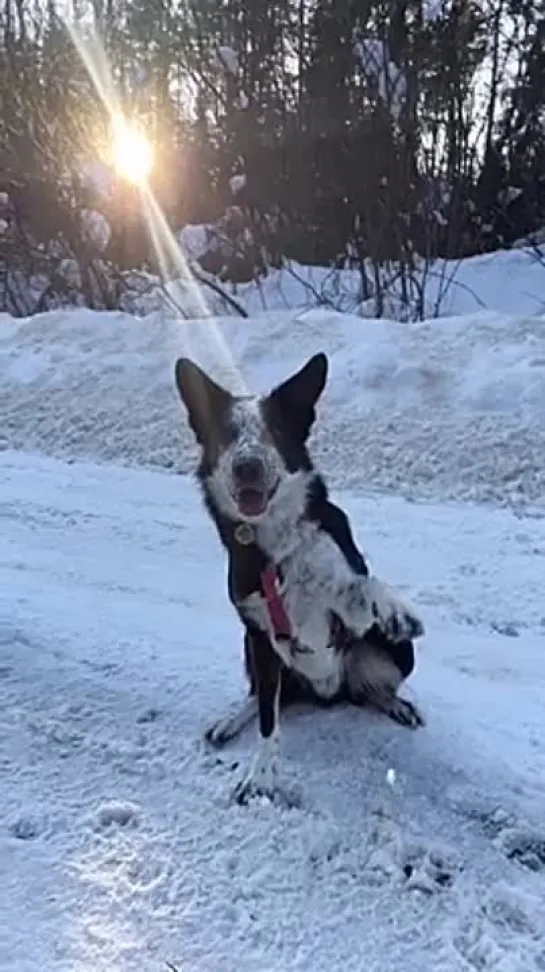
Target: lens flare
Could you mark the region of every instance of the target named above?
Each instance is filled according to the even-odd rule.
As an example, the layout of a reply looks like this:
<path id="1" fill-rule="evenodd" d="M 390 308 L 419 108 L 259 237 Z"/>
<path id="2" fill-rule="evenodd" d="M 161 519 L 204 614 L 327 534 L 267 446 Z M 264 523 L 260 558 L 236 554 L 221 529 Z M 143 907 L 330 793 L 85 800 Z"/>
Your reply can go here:
<path id="1" fill-rule="evenodd" d="M 147 181 L 153 168 L 154 156 L 152 144 L 142 131 L 121 116 L 115 122 L 112 128 L 111 153 L 113 165 L 120 176 L 127 181 L 142 187 Z"/>
<path id="2" fill-rule="evenodd" d="M 120 174 L 134 182 L 138 186 L 143 211 L 154 248 L 165 292 L 181 308 L 190 297 L 193 318 L 212 318 L 202 291 L 186 260 L 148 183 L 148 177 L 153 166 L 153 151 L 145 136 L 130 126 L 124 116 L 101 39 L 94 28 L 86 27 L 85 32 L 63 15 L 63 21 L 73 43 L 109 115 L 113 137 L 112 150 L 113 161 Z M 204 329 L 199 325 L 187 326 L 181 321 L 180 333 L 185 345 L 184 353 L 191 355 L 191 346 L 206 348 L 206 361 L 203 365 L 217 368 L 225 375 L 229 375 L 233 389 L 243 393 L 248 391 L 246 383 L 219 328 L 213 320 L 206 320 Z"/>

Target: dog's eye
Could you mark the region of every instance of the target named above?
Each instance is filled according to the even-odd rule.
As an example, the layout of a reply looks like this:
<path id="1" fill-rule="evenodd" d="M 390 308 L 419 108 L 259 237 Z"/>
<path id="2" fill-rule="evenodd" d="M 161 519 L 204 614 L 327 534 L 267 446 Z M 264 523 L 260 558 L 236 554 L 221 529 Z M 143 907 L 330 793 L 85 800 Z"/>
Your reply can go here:
<path id="1" fill-rule="evenodd" d="M 222 432 L 222 437 L 226 444 L 230 444 L 236 441 L 239 435 L 239 429 L 235 422 L 231 420 L 227 420 L 223 423 Z"/>
<path id="2" fill-rule="evenodd" d="M 270 420 L 267 422 L 266 429 L 269 437 L 274 443 L 278 443 L 282 441 L 282 429 L 280 421 Z"/>

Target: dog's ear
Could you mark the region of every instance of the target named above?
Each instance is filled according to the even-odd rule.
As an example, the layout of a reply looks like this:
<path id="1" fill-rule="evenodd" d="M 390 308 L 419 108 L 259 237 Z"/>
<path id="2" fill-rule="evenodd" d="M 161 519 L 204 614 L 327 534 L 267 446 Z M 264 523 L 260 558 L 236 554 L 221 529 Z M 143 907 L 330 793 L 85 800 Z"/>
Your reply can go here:
<path id="1" fill-rule="evenodd" d="M 324 389 L 327 380 L 328 362 L 327 356 L 323 353 L 317 353 L 300 370 L 274 389 L 268 397 L 275 407 L 280 407 L 300 441 L 306 441 L 316 417 L 315 406 Z"/>
<path id="2" fill-rule="evenodd" d="M 232 404 L 233 399 L 230 393 L 218 385 L 195 364 L 187 358 L 179 358 L 175 366 L 175 376 L 177 388 L 181 398 L 188 412 L 189 422 L 199 444 L 203 445 L 210 439 L 221 420 Z"/>

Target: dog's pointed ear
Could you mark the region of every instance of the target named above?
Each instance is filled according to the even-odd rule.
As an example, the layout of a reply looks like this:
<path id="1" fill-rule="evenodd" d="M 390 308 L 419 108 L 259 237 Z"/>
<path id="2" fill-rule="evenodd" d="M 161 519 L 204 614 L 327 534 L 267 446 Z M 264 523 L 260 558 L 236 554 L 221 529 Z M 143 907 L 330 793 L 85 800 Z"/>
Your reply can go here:
<path id="1" fill-rule="evenodd" d="M 208 441 L 221 420 L 233 402 L 233 398 L 229 392 L 217 384 L 203 371 L 189 359 L 181 358 L 176 361 L 175 370 L 176 385 L 181 398 L 188 412 L 189 422 L 199 444 L 203 445 Z"/>
<path id="2" fill-rule="evenodd" d="M 289 420 L 289 424 L 301 441 L 305 441 L 309 434 L 316 417 L 315 406 L 324 389 L 327 380 L 328 364 L 327 356 L 323 353 L 317 353 L 300 370 L 274 389 L 268 398 L 276 407 L 280 407 L 283 413 Z"/>

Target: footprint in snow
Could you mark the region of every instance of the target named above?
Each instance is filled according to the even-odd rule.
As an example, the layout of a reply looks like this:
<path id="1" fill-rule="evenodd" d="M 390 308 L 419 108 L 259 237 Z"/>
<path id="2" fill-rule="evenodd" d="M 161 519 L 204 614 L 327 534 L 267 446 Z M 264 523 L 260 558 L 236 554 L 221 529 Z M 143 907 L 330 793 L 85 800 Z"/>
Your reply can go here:
<path id="1" fill-rule="evenodd" d="M 545 871 L 545 832 L 531 826 L 522 825 L 518 824 L 514 815 L 505 811 L 500 807 L 493 811 L 481 815 L 481 821 L 485 832 L 491 839 L 493 843 L 504 855 L 507 859 L 512 860 L 531 871 L 540 873 Z"/>
<path id="2" fill-rule="evenodd" d="M 133 828 L 138 826 L 139 821 L 139 817 L 137 809 L 133 804 L 123 801 L 114 800 L 103 803 L 97 810 L 93 820 L 94 828 L 98 830 L 108 831 L 116 827 L 125 828 Z"/>
<path id="3" fill-rule="evenodd" d="M 538 899 L 502 882 L 498 883 L 485 890 L 475 889 L 474 899 L 466 904 L 459 929 L 453 939 L 454 947 L 470 967 L 481 972 L 535 972 L 542 968 L 543 942 L 542 903 Z"/>
<path id="4" fill-rule="evenodd" d="M 536 897 L 506 883 L 502 880 L 491 888 L 485 900 L 483 909 L 490 921 L 498 927 L 518 935 L 528 935 L 535 940 L 543 940 L 545 933 L 542 916 L 543 904 Z"/>
<path id="5" fill-rule="evenodd" d="M 515 861 L 527 869 L 536 872 L 545 872 L 545 833 L 530 828 L 514 827 L 509 827 L 500 832 L 496 839 L 496 843 L 508 859 Z"/>
<path id="6" fill-rule="evenodd" d="M 8 827 L 10 835 L 18 840 L 27 841 L 37 838 L 40 834 L 41 830 L 41 826 L 36 818 L 28 815 L 20 815 L 10 821 Z"/>
<path id="7" fill-rule="evenodd" d="M 462 865 L 455 850 L 447 845 L 436 843 L 415 843 L 408 846 L 402 856 L 402 867 L 408 889 L 421 891 L 427 894 L 434 894 L 453 885 L 456 877 L 462 871 Z"/>
<path id="8" fill-rule="evenodd" d="M 520 632 L 516 623 L 512 622 L 500 622 L 492 621 L 491 626 L 492 630 L 503 637 L 516 638 L 520 637 Z"/>

